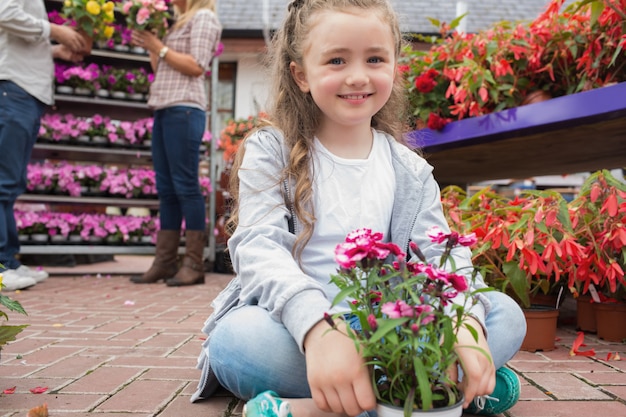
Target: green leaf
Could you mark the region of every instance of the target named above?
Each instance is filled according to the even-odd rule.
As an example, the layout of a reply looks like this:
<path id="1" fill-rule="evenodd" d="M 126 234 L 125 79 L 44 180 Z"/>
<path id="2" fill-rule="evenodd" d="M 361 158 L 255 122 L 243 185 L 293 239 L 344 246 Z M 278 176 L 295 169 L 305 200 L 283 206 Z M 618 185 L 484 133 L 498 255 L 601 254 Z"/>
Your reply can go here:
<path id="1" fill-rule="evenodd" d="M 420 392 L 420 396 L 422 401 L 422 410 L 428 410 L 432 408 L 432 393 L 427 374 L 425 367 L 420 358 L 414 356 L 413 361 L 414 367 L 418 383 L 418 388 Z"/>
<path id="2" fill-rule="evenodd" d="M 0 304 L 1 304 L 8 308 L 9 310 L 17 312 L 24 315 L 28 315 L 24 309 L 18 301 L 14 300 L 13 300 L 7 296 L 0 294 Z"/>
<path id="3" fill-rule="evenodd" d="M 503 263 L 503 268 L 502 268 L 515 294 L 519 299 L 523 307 L 530 307 L 529 288 L 529 284 L 526 273 L 520 269 L 517 262 L 510 261 Z"/>
<path id="4" fill-rule="evenodd" d="M 19 325 L 15 326 L 9 325 L 2 325 L 0 328 L 0 346 L 4 345 L 8 342 L 14 341 L 16 336 L 29 325 Z"/>
<path id="5" fill-rule="evenodd" d="M 394 329 L 408 321 L 408 318 L 398 318 L 396 319 L 390 319 L 386 320 L 381 324 L 373 335 L 370 339 L 370 343 L 372 343 L 383 338 L 384 337 L 388 338 L 395 335 Z M 393 335 L 388 333 L 393 332 Z"/>

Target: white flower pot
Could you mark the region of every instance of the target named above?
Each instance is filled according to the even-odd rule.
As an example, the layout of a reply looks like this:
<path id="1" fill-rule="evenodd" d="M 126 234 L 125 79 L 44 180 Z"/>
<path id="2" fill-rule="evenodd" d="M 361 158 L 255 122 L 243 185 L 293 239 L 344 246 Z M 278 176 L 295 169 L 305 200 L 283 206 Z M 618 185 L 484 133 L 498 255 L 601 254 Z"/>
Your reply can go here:
<path id="1" fill-rule="evenodd" d="M 144 99 L 144 95 L 141 93 L 135 93 L 131 94 L 128 94 L 128 98 L 135 101 L 143 101 Z"/>
<path id="2" fill-rule="evenodd" d="M 121 52 L 129 52 L 130 50 L 130 46 L 128 45 L 121 45 L 117 44 L 119 45 L 114 45 L 113 49 L 116 51 Z"/>
<path id="3" fill-rule="evenodd" d="M 51 243 L 55 243 L 58 244 L 67 242 L 67 237 L 62 235 L 54 235 L 49 237 L 51 238 L 50 239 Z"/>
<path id="4" fill-rule="evenodd" d="M 39 233 L 35 233 L 37 234 L 32 234 L 30 235 L 31 241 L 38 243 L 43 243 L 48 242 L 49 237 L 47 234 Z"/>
<path id="5" fill-rule="evenodd" d="M 56 86 L 56 92 L 60 94 L 73 94 L 74 90 L 72 86 L 58 85 L 60 86 Z"/>
<path id="6" fill-rule="evenodd" d="M 102 136 L 94 136 L 90 139 L 94 143 L 100 144 L 104 144 L 108 142 L 108 140 L 106 137 Z"/>
<path id="7" fill-rule="evenodd" d="M 109 91 L 104 89 L 99 89 L 96 93 L 97 96 L 100 97 L 104 98 L 108 98 L 110 95 Z"/>
<path id="8" fill-rule="evenodd" d="M 132 47 L 130 51 L 135 54 L 146 54 L 146 50 L 143 47 L 135 46 L 133 47 Z"/>
<path id="9" fill-rule="evenodd" d="M 77 95 L 84 96 L 88 96 L 92 95 L 92 91 L 90 89 L 86 88 L 82 88 L 76 87 L 78 88 L 74 88 L 74 94 Z"/>
<path id="10" fill-rule="evenodd" d="M 68 242 L 71 244 L 79 244 L 83 243 L 83 240 L 80 234 L 72 234 L 68 235 Z"/>
<path id="11" fill-rule="evenodd" d="M 86 143 L 90 142 L 91 138 L 89 136 L 85 135 L 80 135 L 77 137 L 77 141 L 79 142 Z"/>
<path id="12" fill-rule="evenodd" d="M 411 416 L 414 417 L 461 417 L 463 413 L 463 399 L 453 406 L 441 408 L 437 408 L 426 411 L 417 410 L 412 412 Z M 376 409 L 378 417 L 404 417 L 404 411 L 402 408 L 378 403 Z"/>
<path id="13" fill-rule="evenodd" d="M 126 92 L 118 91 L 112 91 L 111 93 L 111 97 L 115 99 L 126 99 L 127 95 L 127 93 Z"/>
<path id="14" fill-rule="evenodd" d="M 18 234 L 18 240 L 23 243 L 24 242 L 26 242 L 30 240 L 30 236 L 27 234 Z"/>

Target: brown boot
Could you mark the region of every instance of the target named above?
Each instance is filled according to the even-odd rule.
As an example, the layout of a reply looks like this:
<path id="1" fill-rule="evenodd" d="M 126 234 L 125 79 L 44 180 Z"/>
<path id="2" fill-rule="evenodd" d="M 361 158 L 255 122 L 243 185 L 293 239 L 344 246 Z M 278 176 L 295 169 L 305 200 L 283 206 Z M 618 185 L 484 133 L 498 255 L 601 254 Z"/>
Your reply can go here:
<path id="1" fill-rule="evenodd" d="M 131 276 L 130 280 L 134 283 L 142 284 L 147 283 L 154 283 L 160 280 L 165 280 L 173 276 L 178 269 L 177 261 L 178 253 L 178 249 L 180 241 L 180 230 L 161 230 L 157 232 L 157 238 L 155 256 L 154 260 L 149 270 L 142 275 Z"/>
<path id="2" fill-rule="evenodd" d="M 185 255 L 181 267 L 173 278 L 165 280 L 168 286 L 178 286 L 199 284 L 204 283 L 204 265 L 203 261 L 204 249 L 206 245 L 206 236 L 204 231 L 200 231 L 186 230 Z"/>

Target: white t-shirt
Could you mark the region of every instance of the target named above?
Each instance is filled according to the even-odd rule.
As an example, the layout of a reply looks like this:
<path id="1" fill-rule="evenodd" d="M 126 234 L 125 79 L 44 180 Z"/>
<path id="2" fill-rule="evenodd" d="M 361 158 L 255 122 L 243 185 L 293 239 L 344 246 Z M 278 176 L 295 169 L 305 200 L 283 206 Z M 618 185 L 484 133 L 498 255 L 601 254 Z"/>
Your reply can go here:
<path id="1" fill-rule="evenodd" d="M 334 258 L 335 247 L 344 240 L 348 233 L 359 228 L 368 228 L 375 232 L 383 232 L 386 241 L 388 237 L 394 199 L 395 179 L 389 142 L 381 133 L 373 130 L 373 147 L 367 159 L 345 159 L 332 154 L 316 139 L 313 159 L 314 173 L 313 187 L 316 221 L 312 237 L 302 252 L 303 269 L 306 274 L 313 277 L 326 287 L 328 299 L 332 300 L 339 290 L 330 281 L 330 275 L 336 273 L 338 266 Z"/>

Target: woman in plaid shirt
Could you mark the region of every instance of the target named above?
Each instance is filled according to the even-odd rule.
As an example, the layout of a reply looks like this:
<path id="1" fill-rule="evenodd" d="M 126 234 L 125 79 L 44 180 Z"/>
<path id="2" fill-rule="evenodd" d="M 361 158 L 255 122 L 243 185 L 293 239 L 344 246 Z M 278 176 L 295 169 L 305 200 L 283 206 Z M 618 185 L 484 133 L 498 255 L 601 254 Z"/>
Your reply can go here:
<path id="1" fill-rule="evenodd" d="M 133 43 L 146 49 L 150 55 L 151 65 L 156 77 L 151 87 L 148 104 L 154 111 L 154 122 L 152 138 L 152 154 L 160 205 L 160 230 L 157 236 L 155 259 L 149 270 L 141 276 L 130 277 L 132 282 L 139 283 L 152 283 L 162 280 L 169 286 L 192 285 L 204 282 L 203 253 L 206 241 L 205 202 L 200 190 L 198 178 L 199 149 L 206 126 L 206 113 L 208 105 L 206 74 L 219 43 L 222 27 L 217 18 L 215 0 L 171 0 L 177 20 L 162 40 L 149 31 L 133 31 Z M 186 250 L 182 265 L 178 269 L 177 256 L 183 218 L 185 222 Z"/>

